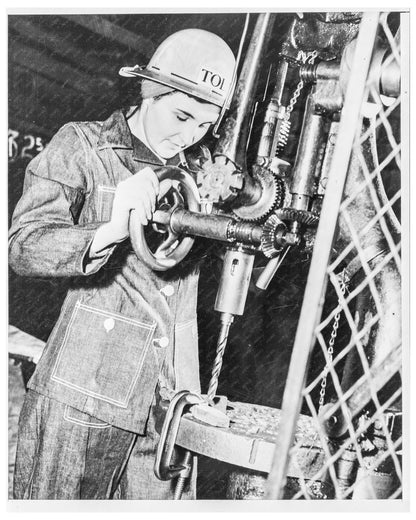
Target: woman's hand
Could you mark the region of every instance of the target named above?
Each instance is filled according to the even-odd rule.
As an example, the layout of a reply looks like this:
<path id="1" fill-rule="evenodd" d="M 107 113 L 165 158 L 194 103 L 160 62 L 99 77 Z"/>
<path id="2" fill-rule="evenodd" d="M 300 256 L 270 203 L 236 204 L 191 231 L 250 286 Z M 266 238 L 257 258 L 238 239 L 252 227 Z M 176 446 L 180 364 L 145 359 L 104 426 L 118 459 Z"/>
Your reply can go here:
<path id="1" fill-rule="evenodd" d="M 94 256 L 104 249 L 115 243 L 120 242 L 129 236 L 129 219 L 131 210 L 135 210 L 139 217 L 140 222 L 144 227 L 150 221 L 155 210 L 156 201 L 159 194 L 159 181 L 155 173 L 150 167 L 146 167 L 130 177 L 118 184 L 114 198 L 111 219 L 109 222 L 98 228 L 90 247 L 90 256 Z"/>

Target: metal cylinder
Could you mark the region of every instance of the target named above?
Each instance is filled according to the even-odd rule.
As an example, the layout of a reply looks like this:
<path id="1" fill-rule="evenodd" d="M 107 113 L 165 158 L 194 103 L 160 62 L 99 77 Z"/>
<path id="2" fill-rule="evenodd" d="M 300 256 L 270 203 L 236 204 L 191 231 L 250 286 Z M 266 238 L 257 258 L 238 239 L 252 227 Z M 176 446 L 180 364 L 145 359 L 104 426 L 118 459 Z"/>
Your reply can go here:
<path id="1" fill-rule="evenodd" d="M 228 235 L 228 228 L 233 221 L 232 218 L 221 215 L 207 215 L 200 213 L 192 212 L 182 209 L 177 209 L 172 214 L 170 220 L 170 228 L 176 233 L 194 235 L 217 240 L 227 241 Z"/>
<path id="2" fill-rule="evenodd" d="M 224 215 L 208 215 L 190 211 L 183 209 L 177 209 L 171 214 L 169 224 L 173 232 L 180 234 L 186 234 L 199 236 L 216 240 L 234 242 L 242 242 L 247 245 L 258 245 L 261 243 L 262 231 L 262 226 L 247 222 L 241 222 L 231 217 Z M 166 220 L 160 211 L 158 221 L 166 225 Z"/>
<path id="3" fill-rule="evenodd" d="M 401 83 L 401 75 L 400 66 L 398 62 L 390 54 L 385 60 L 382 66 L 380 82 L 381 92 L 384 96 L 397 97 L 400 95 Z"/>
<path id="4" fill-rule="evenodd" d="M 312 92 L 307 99 L 300 140 L 295 162 L 290 190 L 292 194 L 292 207 L 296 209 L 308 209 L 309 198 L 314 194 L 314 174 L 319 151 L 323 137 L 324 123 L 323 117 L 315 113 L 315 109 Z"/>
<path id="5" fill-rule="evenodd" d="M 276 81 L 272 95 L 265 114 L 258 152 L 257 163 L 262 164 L 264 160 L 268 161 L 270 157 L 275 155 L 277 141 L 276 140 L 276 131 L 278 120 L 283 118 L 285 111 L 281 104 L 284 87 L 286 80 L 288 68 L 288 62 L 282 59 L 279 64 L 276 76 Z"/>
<path id="6" fill-rule="evenodd" d="M 264 118 L 263 125 L 258 152 L 257 159 L 257 163 L 261 165 L 266 164 L 269 157 L 273 141 L 275 131 L 279 115 L 279 104 L 277 100 L 272 97 L 267 107 Z"/>
<path id="7" fill-rule="evenodd" d="M 223 268 L 219 287 L 214 307 L 216 311 L 236 315 L 241 315 L 243 314 L 249 286 L 254 262 L 254 254 L 243 250 L 228 249 L 225 254 Z"/>
<path id="8" fill-rule="evenodd" d="M 263 64 L 274 21 L 276 15 L 271 13 L 260 13 L 257 19 L 235 91 L 229 113 L 225 121 L 221 132 L 221 136 L 215 148 L 214 155 L 224 155 L 231 160 L 241 168 L 244 173 L 246 170 L 246 150 L 249 131 L 249 122 L 258 81 L 259 73 Z"/>
<path id="9" fill-rule="evenodd" d="M 327 139 L 324 156 L 321 169 L 317 191 L 317 195 L 324 195 L 326 190 L 331 164 L 332 159 L 335 147 L 337 137 L 338 133 L 339 121 L 332 121 L 330 127 Z"/>

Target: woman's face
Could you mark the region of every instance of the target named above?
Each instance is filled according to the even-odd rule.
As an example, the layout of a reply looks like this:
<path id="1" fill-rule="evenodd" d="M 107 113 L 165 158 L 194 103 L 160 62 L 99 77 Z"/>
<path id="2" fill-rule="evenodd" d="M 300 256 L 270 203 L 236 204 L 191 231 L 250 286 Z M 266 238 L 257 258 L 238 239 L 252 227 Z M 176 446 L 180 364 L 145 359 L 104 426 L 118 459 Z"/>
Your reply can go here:
<path id="1" fill-rule="evenodd" d="M 155 153 L 164 159 L 168 159 L 174 156 L 179 152 L 199 141 L 216 121 L 220 112 L 220 108 L 213 104 L 203 103 L 180 92 L 174 93 L 150 100 L 143 118 L 144 131 L 149 144 Z"/>

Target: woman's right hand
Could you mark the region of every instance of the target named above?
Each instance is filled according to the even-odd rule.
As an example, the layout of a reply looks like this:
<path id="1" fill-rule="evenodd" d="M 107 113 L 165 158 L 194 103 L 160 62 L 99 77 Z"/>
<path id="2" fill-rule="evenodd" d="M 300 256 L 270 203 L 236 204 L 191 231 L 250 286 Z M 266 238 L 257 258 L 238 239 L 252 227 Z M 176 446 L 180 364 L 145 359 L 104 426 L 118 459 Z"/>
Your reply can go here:
<path id="1" fill-rule="evenodd" d="M 141 224 L 144 226 L 150 221 L 155 210 L 156 202 L 159 192 L 159 181 L 154 171 L 150 167 L 146 167 L 130 177 L 120 182 L 117 186 L 114 198 L 111 218 L 109 222 L 104 224 L 98 229 L 90 246 L 90 256 L 94 256 L 98 254 L 103 250 L 116 243 L 120 242 L 129 236 L 129 217 L 132 210 L 136 211 Z"/>

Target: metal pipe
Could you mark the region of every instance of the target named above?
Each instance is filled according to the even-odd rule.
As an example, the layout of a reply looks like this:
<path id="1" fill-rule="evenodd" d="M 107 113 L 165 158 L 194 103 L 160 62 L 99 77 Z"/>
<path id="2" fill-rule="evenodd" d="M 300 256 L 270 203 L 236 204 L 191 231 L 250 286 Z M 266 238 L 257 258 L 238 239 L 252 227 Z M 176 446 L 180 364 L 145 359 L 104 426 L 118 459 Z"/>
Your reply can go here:
<path id="1" fill-rule="evenodd" d="M 246 171 L 246 149 L 249 127 L 249 122 L 251 115 L 253 102 L 256 91 L 259 74 L 263 64 L 263 60 L 270 37 L 275 15 L 268 13 L 261 13 L 258 17 L 239 78 L 229 112 L 221 133 L 221 137 L 218 142 L 213 155 L 224 155 L 240 167 L 243 172 Z"/>
<path id="2" fill-rule="evenodd" d="M 291 207 L 302 210 L 307 210 L 309 206 L 309 201 L 314 193 L 314 176 L 318 154 L 323 139 L 324 121 L 322 116 L 315 113 L 315 106 L 313 98 L 313 92 L 307 98 L 299 145 L 293 170 L 290 191 L 292 194 L 292 200 Z"/>
<path id="3" fill-rule="evenodd" d="M 249 135 L 250 123 L 253 113 L 253 107 L 258 81 L 269 41 L 271 37 L 275 14 L 267 13 L 261 13 L 258 17 L 251 39 L 233 98 L 229 113 L 221 132 L 221 137 L 216 146 L 213 157 L 224 156 L 235 164 L 238 171 L 241 171 L 244 176 L 244 186 L 237 196 L 239 205 L 254 205 L 262 195 L 261 186 L 247 173 L 246 153 Z"/>
<path id="4" fill-rule="evenodd" d="M 250 245 L 260 245 L 263 231 L 262 226 L 253 223 L 238 221 L 231 217 L 223 215 L 207 215 L 183 209 L 176 209 L 170 216 L 169 225 L 174 233 L 199 236 L 216 240 L 232 242 L 241 242 Z M 158 215 L 165 225 L 166 219 L 159 211 Z M 155 222 L 159 222 L 154 219 Z"/>
<path id="5" fill-rule="evenodd" d="M 324 200 L 306 287 L 283 399 L 282 408 L 281 427 L 267 484 L 266 499 L 282 499 L 288 465 L 290 449 L 292 445 L 297 421 L 299 416 L 302 400 L 302 395 L 311 354 L 315 341 L 315 328 L 321 316 L 327 280 L 327 268 L 337 225 L 339 208 L 343 193 L 351 151 L 360 118 L 360 114 L 370 61 L 377 31 L 379 16 L 379 12 L 366 12 L 362 17 L 353 64 L 340 120 L 339 135 L 342 139 L 337 138 L 326 195 Z"/>

